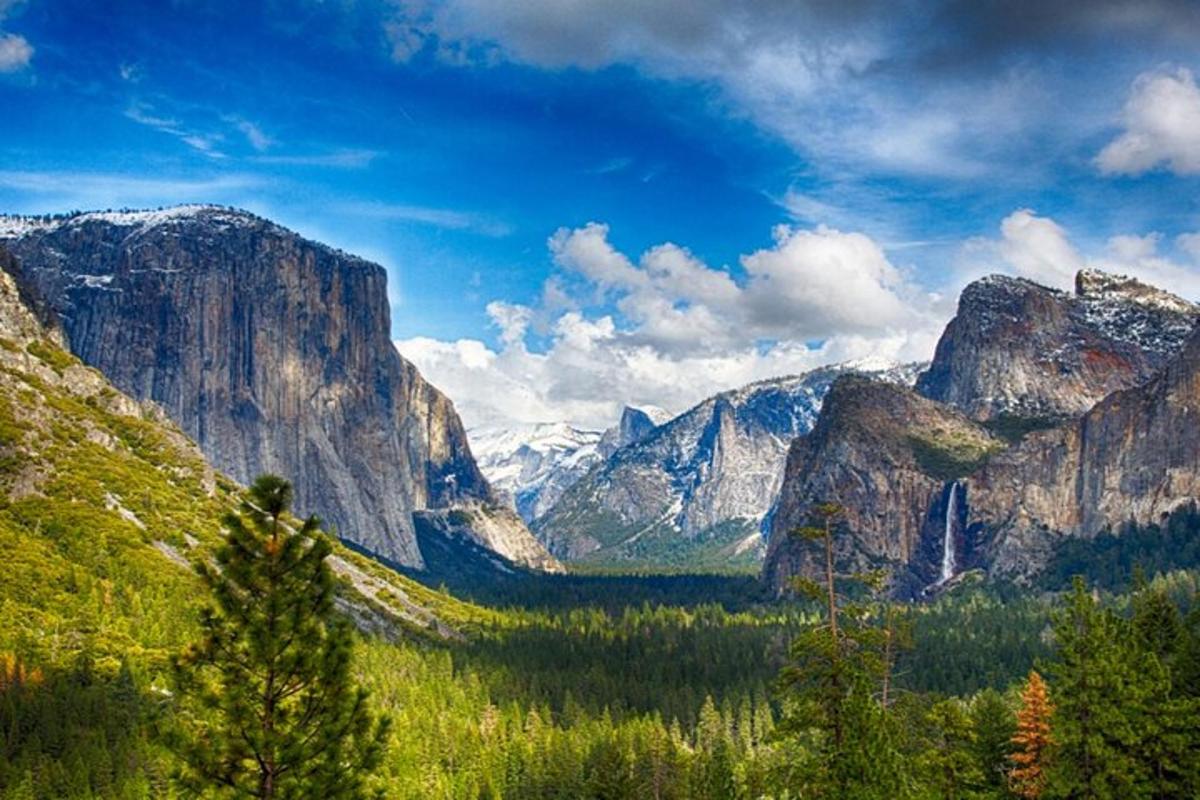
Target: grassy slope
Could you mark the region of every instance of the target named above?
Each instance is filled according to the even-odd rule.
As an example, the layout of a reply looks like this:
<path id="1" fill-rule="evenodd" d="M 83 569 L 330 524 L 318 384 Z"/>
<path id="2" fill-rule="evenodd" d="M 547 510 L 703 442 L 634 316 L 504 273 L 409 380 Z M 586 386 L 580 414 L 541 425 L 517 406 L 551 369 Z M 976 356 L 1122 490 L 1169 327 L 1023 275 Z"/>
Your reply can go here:
<path id="1" fill-rule="evenodd" d="M 122 657 L 132 657 L 154 667 L 192 636 L 200 592 L 186 560 L 198 557 L 218 539 L 220 517 L 236 503 L 237 486 L 212 471 L 193 444 L 157 414 L 117 393 L 99 375 L 47 340 L 20 342 L 0 339 L 0 549 L 4 554 L 0 584 L 0 652 L 15 652 L 41 663 L 65 663 L 84 650 L 112 669 Z M 339 555 L 359 575 L 368 575 L 379 599 L 368 604 L 347 585 L 346 594 L 386 618 L 388 605 L 431 612 L 444 624 L 455 629 L 493 621 L 494 613 L 459 602 L 339 547 Z M 390 619 L 396 627 L 417 627 L 404 619 Z"/>

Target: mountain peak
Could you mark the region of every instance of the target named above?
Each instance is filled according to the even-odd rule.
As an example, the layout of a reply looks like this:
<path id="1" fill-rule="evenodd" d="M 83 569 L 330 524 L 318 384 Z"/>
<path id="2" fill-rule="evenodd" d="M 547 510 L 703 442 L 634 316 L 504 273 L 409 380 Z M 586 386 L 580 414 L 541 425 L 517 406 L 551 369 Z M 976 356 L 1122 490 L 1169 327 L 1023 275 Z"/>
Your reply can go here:
<path id="1" fill-rule="evenodd" d="M 998 417 L 1055 418 L 1081 414 L 1110 392 L 1143 383 L 1179 351 L 1200 320 L 1200 307 L 1135 279 L 1094 270 L 1079 272 L 1074 293 L 1048 288 L 1026 279 L 992 275 L 971 283 L 962 291 L 956 316 L 945 329 L 929 370 L 918 380 L 918 390 L 929 398 L 955 406 L 978 419 Z"/>
<path id="2" fill-rule="evenodd" d="M 39 310 L 62 329 L 73 353 L 131 397 L 156 401 L 222 472 L 246 484 L 264 470 L 288 476 L 293 482 L 297 510 L 320 515 L 343 537 L 381 556 L 415 568 L 423 564 L 413 521 L 414 511 L 475 511 L 497 500 L 470 453 L 465 432 L 450 400 L 429 384 L 392 346 L 385 269 L 321 244 L 244 211 L 215 206 L 189 205 L 151 211 L 98 211 L 54 217 L 2 217 L 0 238 L 17 260 L 16 282 L 38 300 Z M 502 554 L 539 567 L 547 561 L 523 524 L 480 512 L 479 535 Z"/>

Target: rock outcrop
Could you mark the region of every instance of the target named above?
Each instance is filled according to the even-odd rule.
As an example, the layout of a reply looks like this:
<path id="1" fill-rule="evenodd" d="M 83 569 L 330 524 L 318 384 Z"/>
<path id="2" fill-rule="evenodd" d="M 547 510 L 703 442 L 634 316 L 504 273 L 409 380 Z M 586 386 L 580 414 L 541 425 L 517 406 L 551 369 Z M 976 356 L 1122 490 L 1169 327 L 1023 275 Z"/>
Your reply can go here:
<path id="1" fill-rule="evenodd" d="M 663 409 L 653 406 L 625 406 L 617 425 L 605 431 L 599 443 L 598 451 L 602 458 L 607 458 L 621 448 L 640 442 L 648 436 L 658 427 L 671 419 L 671 414 Z"/>
<path id="2" fill-rule="evenodd" d="M 795 440 L 788 454 L 783 485 L 771 521 L 764 575 L 773 586 L 783 588 L 791 575 L 816 573 L 819 564 L 811 560 L 818 554 L 811 543 L 790 535 L 795 528 L 808 524 L 812 505 L 834 501 L 845 508 L 845 528 L 853 534 L 837 538 L 839 569 L 854 570 L 888 567 L 894 576 L 897 595 L 913 596 L 940 579 L 951 493 L 960 492 L 955 482 L 1005 446 L 986 429 L 956 410 L 922 397 L 908 387 L 860 376 L 842 376 L 832 383 L 813 431 Z M 959 566 L 973 562 L 973 549 L 963 540 L 961 520 L 953 519 L 948 525 Z"/>
<path id="3" fill-rule="evenodd" d="M 838 550 L 844 568 L 886 567 L 892 573 L 896 595 L 913 596 L 940 587 L 964 569 L 980 568 L 995 576 L 1027 580 L 1043 568 L 1062 537 L 1089 537 L 1130 524 L 1145 525 L 1200 497 L 1200 437 L 1193 434 L 1200 401 L 1198 308 L 1189 302 L 1128 278 L 1087 271 L 1079 273 L 1075 294 L 1054 291 L 1023 280 L 992 276 L 968 286 L 939 344 L 934 362 L 917 382 L 918 394 L 848 378 L 835 383 L 812 434 L 797 440 L 789 456 L 764 571 L 765 578 L 781 591 L 791 575 L 813 571 L 808 545 L 786 535 L 805 521 L 814 502 L 837 502 L 846 509 L 846 534 Z"/>
<path id="4" fill-rule="evenodd" d="M 1200 308 L 1166 292 L 1128 278 L 1089 270 L 1078 273 L 1074 294 L 1047 288 L 1023 279 L 992 275 L 969 285 L 962 293 L 957 313 L 940 339 L 930 369 L 918 379 L 917 388 L 926 397 L 952 405 L 979 420 L 1010 418 L 1047 422 L 1080 415 L 1111 392 L 1145 383 L 1181 348 L 1200 320 Z"/>
<path id="5" fill-rule="evenodd" d="M 654 428 L 646 437 L 622 448 L 572 486 L 550 512 L 535 522 L 534 529 L 558 557 L 612 563 L 639 563 L 696 567 L 757 564 L 766 548 L 760 526 L 780 488 L 786 454 L 792 439 L 812 428 L 829 384 L 849 367 L 832 367 L 793 377 L 770 380 L 714 396 L 668 422 Z M 915 367 L 895 371 L 896 380 L 911 380 Z"/>
<path id="6" fill-rule="evenodd" d="M 473 460 L 463 428 L 452 404 L 391 346 L 385 270 L 378 265 L 307 240 L 271 222 L 237 210 L 192 205 L 154 212 L 86 213 L 53 218 L 0 218 L 0 236 L 19 259 L 19 284 L 36 299 L 40 313 L 62 328 L 72 351 L 129 395 L 158 403 L 219 469 L 243 483 L 261 472 L 276 472 L 294 481 L 297 511 L 317 514 L 343 538 L 409 567 L 421 565 L 411 514 L 422 509 L 483 508 L 496 504 L 494 494 Z M 527 532 L 520 548 L 538 562 L 546 559 Z"/>
<path id="7" fill-rule="evenodd" d="M 1065 536 L 1091 538 L 1102 532 L 1119 532 L 1125 524 L 1143 525 L 1160 522 L 1171 510 L 1200 501 L 1200 333 L 1154 378 L 1146 384 L 1110 395 L 1081 417 L 1052 430 L 1031 434 L 1016 446 L 987 463 L 967 480 L 967 495 L 971 498 L 966 519 L 972 537 L 981 540 L 991 573 L 1019 579 L 1031 578 L 1045 563 L 1056 541 Z"/>

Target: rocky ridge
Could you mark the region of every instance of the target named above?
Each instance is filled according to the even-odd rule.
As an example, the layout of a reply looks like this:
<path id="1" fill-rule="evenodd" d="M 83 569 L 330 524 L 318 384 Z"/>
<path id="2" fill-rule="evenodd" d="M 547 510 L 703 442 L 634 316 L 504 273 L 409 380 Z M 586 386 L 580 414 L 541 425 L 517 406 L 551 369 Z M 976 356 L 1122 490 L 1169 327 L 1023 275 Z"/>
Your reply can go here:
<path id="1" fill-rule="evenodd" d="M 1033 420 L 1057 420 L 1081 414 L 1111 392 L 1145 383 L 1178 352 L 1200 319 L 1200 308 L 1169 293 L 1130 278 L 1085 269 L 1078 274 L 1074 294 L 1048 288 L 1023 279 L 992 275 L 967 286 L 961 296 L 957 313 L 941 337 L 929 370 L 918 378 L 917 389 L 928 398 L 952 405 L 979 420 L 1006 417 Z"/>
<path id="2" fill-rule="evenodd" d="M 532 522 L 550 510 L 566 490 L 595 466 L 620 448 L 641 440 L 660 424 L 671 418 L 667 411 L 653 407 L 625 407 L 618 424 L 603 432 L 580 429 L 565 423 L 539 423 L 501 428 L 481 428 L 469 430 L 468 436 L 479 467 L 492 485 L 526 522 Z"/>

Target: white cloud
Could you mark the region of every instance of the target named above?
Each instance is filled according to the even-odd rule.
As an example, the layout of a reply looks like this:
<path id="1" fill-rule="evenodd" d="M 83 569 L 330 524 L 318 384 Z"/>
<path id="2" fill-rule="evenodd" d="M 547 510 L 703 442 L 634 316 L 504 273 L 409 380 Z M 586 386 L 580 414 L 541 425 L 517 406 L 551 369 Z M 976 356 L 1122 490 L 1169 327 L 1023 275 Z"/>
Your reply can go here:
<path id="1" fill-rule="evenodd" d="M 19 71 L 27 67 L 30 63 L 34 53 L 34 49 L 24 37 L 19 35 L 0 32 L 0 73 L 11 73 Z"/>
<path id="2" fill-rule="evenodd" d="M 563 274 L 550 277 L 537 308 L 497 301 L 488 305 L 488 314 L 501 333 L 496 351 L 473 339 L 447 343 L 420 337 L 396 343 L 400 350 L 455 401 L 468 425 L 566 420 L 583 426 L 602 427 L 612 424 L 624 403 L 651 403 L 679 412 L 713 393 L 764 378 L 803 371 L 827 363 L 855 358 L 912 359 L 928 357 L 942 323 L 929 298 L 910 285 L 867 236 L 828 229 L 777 229 L 775 246 L 744 256 L 738 280 L 726 270 L 707 266 L 683 247 L 667 243 L 650 248 L 635 261 L 610 245 L 607 226 L 593 223 L 577 229 L 561 229 L 549 241 L 550 252 Z M 530 350 L 527 336 L 538 323 L 548 344 L 539 352 Z"/>
<path id="3" fill-rule="evenodd" d="M 1070 243 L 1065 230 L 1051 219 L 1037 216 L 1031 209 L 1021 209 L 1008 216 L 1001 223 L 1001 253 L 1005 261 L 1014 268 L 1018 275 L 1043 284 L 1060 288 L 1071 286 L 1076 272 L 1084 266 L 1084 260 Z"/>
<path id="4" fill-rule="evenodd" d="M 743 257 L 742 262 L 751 278 L 746 291 L 751 317 L 745 321 L 766 337 L 783 332 L 810 338 L 833 332 L 869 334 L 888 330 L 909 329 L 918 321 L 911 305 L 917 290 L 907 284 L 876 242 L 861 233 L 845 233 L 823 226 L 810 230 L 795 230 L 783 225 L 776 229 L 776 247 Z"/>
<path id="5" fill-rule="evenodd" d="M 1186 253 L 1200 266 L 1200 232 L 1182 234 L 1177 237 L 1176 243 L 1180 250 Z"/>
<path id="6" fill-rule="evenodd" d="M 1177 175 L 1200 174 L 1200 90 L 1192 73 L 1183 67 L 1176 70 L 1146 73 L 1136 79 L 1121 116 L 1121 123 L 1124 131 L 1101 151 L 1096 160 L 1098 166 L 1104 173 L 1138 175 L 1164 165 Z"/>
<path id="7" fill-rule="evenodd" d="M 267 150 L 274 144 L 274 140 L 269 136 L 256 124 L 243 118 L 234 117 L 227 120 L 244 136 L 249 144 L 257 151 L 261 152 Z"/>
<path id="8" fill-rule="evenodd" d="M 218 147 L 230 139 L 243 138 L 252 150 L 261 154 L 274 146 L 277 142 L 254 122 L 236 114 L 215 114 L 206 109 L 197 112 L 196 107 L 166 98 L 161 98 L 153 104 L 137 99 L 132 100 L 123 111 L 127 119 L 174 137 L 198 152 L 216 159 L 223 159 L 229 156 Z M 340 151 L 320 157 L 295 157 L 277 156 L 277 163 L 314 163 L 324 160 L 324 165 L 341 166 L 359 166 L 364 156 L 368 162 L 375 154 L 364 151 Z M 122 65 L 120 69 L 123 79 L 130 83 L 138 83 L 142 71 L 136 66 Z M 257 155 L 247 160 L 269 163 L 271 156 Z M 175 113 L 159 110 L 164 106 L 173 109 Z"/>
<path id="9" fill-rule="evenodd" d="M 1166 289 L 1193 301 L 1200 301 L 1200 270 L 1175 262 L 1160 252 L 1161 234 L 1153 232 L 1143 235 L 1123 234 L 1109 237 L 1102 251 L 1091 254 L 1082 253 L 1071 240 L 1068 232 L 1053 219 L 1039 216 L 1031 209 L 1019 209 L 1001 222 L 1001 237 L 997 240 L 974 240 L 968 243 L 968 258 L 973 264 L 963 273 L 964 280 L 1001 267 L 1041 284 L 1065 289 L 1073 287 L 1075 273 L 1080 269 L 1089 268 L 1133 276 L 1149 284 Z M 1180 251 L 1200 257 L 1200 234 L 1184 234 L 1175 241 Z"/>
<path id="10" fill-rule="evenodd" d="M 512 228 L 508 223 L 485 214 L 467 211 L 413 205 L 372 202 L 346 202 L 337 204 L 336 209 L 340 213 L 386 220 L 417 223 L 434 227 L 455 230 L 467 230 L 489 237 L 499 238 L 510 235 Z"/>
<path id="11" fill-rule="evenodd" d="M 525 306 L 499 301 L 493 301 L 487 305 L 486 310 L 490 319 L 501 331 L 500 338 L 504 345 L 512 345 L 522 341 L 532 318 L 532 310 Z"/>
<path id="12" fill-rule="evenodd" d="M 161 115 L 150 105 L 136 100 L 125 109 L 124 116 L 134 122 L 174 137 L 198 152 L 215 159 L 225 158 L 225 154 L 216 148 L 223 137 L 220 133 L 206 133 L 191 129 L 173 117 Z"/>

